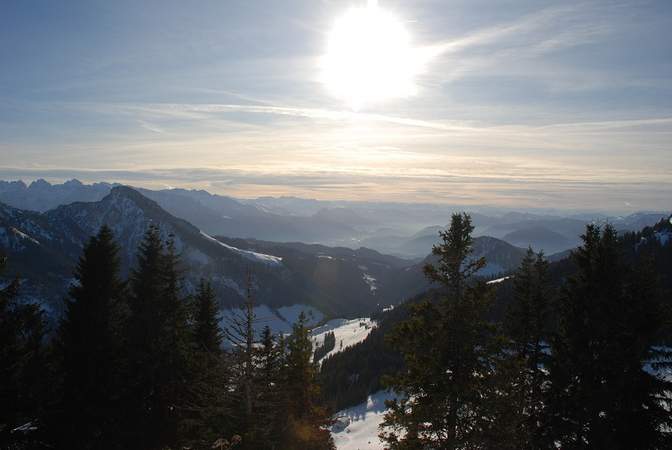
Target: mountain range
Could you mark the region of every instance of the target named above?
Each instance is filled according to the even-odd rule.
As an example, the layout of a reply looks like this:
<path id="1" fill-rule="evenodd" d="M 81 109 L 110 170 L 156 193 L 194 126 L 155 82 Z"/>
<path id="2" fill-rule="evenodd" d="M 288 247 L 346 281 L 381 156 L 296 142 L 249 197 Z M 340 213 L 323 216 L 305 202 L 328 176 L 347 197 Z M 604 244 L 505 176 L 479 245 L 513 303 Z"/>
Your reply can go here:
<path id="1" fill-rule="evenodd" d="M 176 189 L 152 190 L 135 188 L 141 193 L 154 201 L 172 215 L 187 219 L 201 230 L 212 235 L 280 242 L 302 242 L 353 248 L 365 247 L 404 258 L 424 258 L 437 242 L 438 230 L 445 228 L 452 213 L 462 209 L 456 206 L 442 205 L 363 202 L 335 202 L 287 197 L 276 198 L 268 197 L 242 200 L 198 190 Z M 596 212 L 579 215 L 558 215 L 489 210 L 487 214 L 480 211 L 470 211 L 475 227 L 474 235 L 495 237 L 522 248 L 530 246 L 549 255 L 575 248 L 587 223 L 606 221 L 613 223 L 619 230 L 635 231 L 654 224 L 667 214 L 663 212 L 639 213 L 626 216 L 607 216 Z M 100 201 L 117 184 L 111 183 L 85 184 L 73 179 L 62 184 L 51 184 L 44 180 L 37 180 L 28 185 L 21 181 L 0 181 L 0 202 L 20 209 L 44 212 L 69 203 Z"/>
<path id="2" fill-rule="evenodd" d="M 303 256 L 284 251 L 281 256 L 242 249 L 215 239 L 192 224 L 169 213 L 134 189 L 117 185 L 101 200 L 94 202 L 77 202 L 60 206 L 42 213 L 22 210 L 0 203 L 0 246 L 10 259 L 13 272 L 25 279 L 24 288 L 26 295 L 40 300 L 48 310 L 58 313 L 67 288 L 71 282 L 71 275 L 84 243 L 104 224 L 111 227 L 121 247 L 122 271 L 128 274 L 134 263 L 136 250 L 150 224 L 158 225 L 164 238 L 172 237 L 185 267 L 185 288 L 191 291 L 202 276 L 211 280 L 223 308 L 232 307 L 242 302 L 247 271 L 253 271 L 255 297 L 259 303 L 274 307 L 298 304 L 314 306 L 327 315 L 345 315 L 375 310 L 378 298 L 371 279 L 365 274 L 370 265 L 374 274 L 385 276 L 384 271 L 399 270 L 404 264 L 401 259 L 381 255 L 373 251 L 355 252 L 343 249 L 332 255 L 326 250 L 319 255 L 309 252 L 304 253 L 314 260 L 304 265 Z M 348 286 L 348 293 L 335 287 L 329 291 L 325 285 L 331 272 L 333 285 Z"/>
<path id="3" fill-rule="evenodd" d="M 227 309 L 241 303 L 245 294 L 246 273 L 250 270 L 255 274 L 253 288 L 257 302 L 275 310 L 280 307 L 298 305 L 315 308 L 327 317 L 361 317 L 399 303 L 427 289 L 429 285 L 423 274 L 423 266 L 435 258 L 430 254 L 432 245 L 438 243 L 441 226 L 428 226 L 407 237 L 395 235 L 398 230 L 371 232 L 367 239 L 356 239 L 357 234 L 383 225 L 373 219 L 374 206 L 362 209 L 344 205 L 320 209 L 318 200 L 301 202 L 303 215 L 291 208 L 298 200 L 286 199 L 283 213 L 275 203 L 265 199 L 266 206 L 200 191 L 177 189 L 155 191 L 105 183 L 87 185 L 74 180 L 56 186 L 39 180 L 29 185 L 19 182 L 0 182 L 0 249 L 10 257 L 10 276 L 19 276 L 24 280 L 22 292 L 25 299 L 38 301 L 55 317 L 59 316 L 82 246 L 104 223 L 111 227 L 121 247 L 122 270 L 127 276 L 135 263 L 135 252 L 150 224 L 158 225 L 165 239 L 172 236 L 182 257 L 185 275 L 185 290 L 192 291 L 202 277 L 211 279 L 222 308 Z M 492 278 L 508 273 L 518 265 L 528 244 L 544 242 L 552 249 L 566 250 L 553 259 L 563 259 L 585 225 L 584 219 L 511 213 L 496 217 L 475 213 L 471 216 L 480 235 L 474 240 L 475 257 L 485 256 L 489 264 L 479 275 Z M 640 214 L 614 220 L 617 226 L 626 229 L 659 220 L 658 214 Z M 349 246 L 331 246 L 313 243 L 325 236 L 348 236 Z M 267 235 L 283 235 L 286 239 L 266 239 Z M 384 254 L 376 249 L 388 250 L 396 256 Z M 295 243 L 288 238 L 298 236 Z"/>
<path id="4" fill-rule="evenodd" d="M 258 303 L 273 308 L 295 305 L 304 305 L 315 308 L 328 317 L 359 317 L 398 303 L 426 289 L 428 285 L 422 273 L 423 261 L 414 261 L 387 255 L 365 248 L 331 247 L 315 244 L 277 242 L 210 235 L 191 223 L 170 213 L 137 190 L 124 186 L 112 186 L 106 196 L 97 201 L 70 203 L 42 212 L 24 210 L 0 203 L 0 249 L 10 257 L 10 276 L 20 276 L 24 281 L 22 291 L 25 298 L 39 301 L 55 318 L 60 314 L 67 288 L 71 284 L 73 271 L 84 244 L 104 224 L 111 227 L 121 248 L 122 272 L 129 274 L 135 262 L 135 252 L 150 224 L 158 225 L 164 238 L 172 237 L 183 261 L 186 291 L 192 291 L 201 277 L 210 279 L 217 293 L 221 308 L 226 309 L 241 303 L 245 294 L 245 281 L 248 270 L 253 271 L 254 281 L 253 290 Z M 486 256 L 490 262 L 481 275 L 488 276 L 512 270 L 522 257 L 523 250 L 494 238 L 482 237 L 476 239 L 476 256 Z"/>

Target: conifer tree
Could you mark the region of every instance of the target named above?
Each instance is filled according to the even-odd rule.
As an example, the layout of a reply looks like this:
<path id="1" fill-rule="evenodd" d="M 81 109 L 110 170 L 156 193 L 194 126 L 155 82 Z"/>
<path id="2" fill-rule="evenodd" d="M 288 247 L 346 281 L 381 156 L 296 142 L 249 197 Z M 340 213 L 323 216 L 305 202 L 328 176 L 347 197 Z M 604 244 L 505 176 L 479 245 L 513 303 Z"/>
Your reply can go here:
<path id="1" fill-rule="evenodd" d="M 229 436 L 233 434 L 231 429 L 227 426 L 226 413 L 226 403 L 231 374 L 227 368 L 228 364 L 228 357 L 222 349 L 222 335 L 219 325 L 218 311 L 215 294 L 209 282 L 201 279 L 193 301 L 194 315 L 193 319 L 194 349 L 193 360 L 195 367 L 195 378 L 190 386 L 193 400 L 185 421 L 189 430 L 187 434 L 191 445 L 195 447 L 210 447 L 217 439 L 224 435 Z"/>
<path id="2" fill-rule="evenodd" d="M 186 432 L 182 427 L 185 408 L 191 401 L 189 386 L 194 374 L 189 356 L 193 348 L 193 338 L 187 320 L 186 300 L 181 296 L 181 278 L 178 266 L 179 262 L 172 239 L 164 246 L 158 227 L 150 226 L 139 249 L 137 266 L 132 272 L 130 282 L 131 293 L 130 302 L 130 339 L 131 371 L 133 386 L 128 428 L 131 432 L 128 445 L 134 448 L 155 449 L 178 444 Z"/>
<path id="3" fill-rule="evenodd" d="M 10 432 L 15 428 L 42 417 L 46 401 L 45 375 L 46 369 L 46 353 L 43 342 L 46 331 L 46 327 L 42 311 L 36 305 L 22 303 L 18 297 L 20 285 L 16 279 L 0 290 L 0 406 L 0 448 L 22 448 L 19 444 L 30 448 L 30 443 L 17 444 L 17 435 Z M 5 270 L 6 258 L 0 253 L 0 274 Z"/>
<path id="4" fill-rule="evenodd" d="M 669 353 L 656 346 L 663 323 L 658 290 L 650 268 L 632 269 L 623 264 L 619 242 L 615 230 L 609 224 L 602 229 L 590 224 L 582 238 L 584 243 L 572 256 L 578 271 L 569 281 L 561 297 L 559 330 L 552 342 L 552 357 L 550 361 L 552 389 L 548 399 L 549 407 L 549 425 L 554 434 L 549 439 L 560 443 L 563 448 L 647 449 L 670 448 L 670 435 L 663 430 L 672 424 L 672 418 L 661 401 L 671 388 L 670 384 L 647 370 L 646 364 L 660 362 L 662 357 L 669 358 Z"/>
<path id="5" fill-rule="evenodd" d="M 159 313 L 163 316 L 162 331 L 159 337 L 161 346 L 160 351 L 163 358 L 159 367 L 157 391 L 159 411 L 163 413 L 163 441 L 169 443 L 182 443 L 185 435 L 190 431 L 184 419 L 188 416 L 195 399 L 191 387 L 195 381 L 194 350 L 193 332 L 189 326 L 188 302 L 182 293 L 182 273 L 174 239 L 171 234 L 166 243 L 162 263 L 163 291 Z"/>
<path id="6" fill-rule="evenodd" d="M 336 342 L 335 335 L 333 331 L 331 332 L 327 332 L 324 337 L 323 343 L 315 349 L 314 356 L 314 361 L 319 361 L 323 358 L 335 348 Z"/>
<path id="7" fill-rule="evenodd" d="M 265 326 L 262 332 L 259 346 L 256 356 L 256 377 L 255 384 L 258 388 L 255 404 L 256 408 L 258 445 L 260 449 L 276 449 L 280 438 L 285 416 L 283 412 L 284 408 L 283 398 L 285 383 L 283 377 L 283 373 L 285 365 L 285 346 L 283 337 L 276 337 L 268 326 Z"/>
<path id="8" fill-rule="evenodd" d="M 130 377 L 132 388 L 128 400 L 129 418 L 126 428 L 129 434 L 126 438 L 130 448 L 158 448 L 160 444 L 159 436 L 161 424 L 158 416 L 156 386 L 160 364 L 162 357 L 159 344 L 162 331 L 162 314 L 159 309 L 163 293 L 162 264 L 164 247 L 158 228 L 150 225 L 138 249 L 137 264 L 131 274 L 129 307 L 130 311 L 129 330 Z"/>
<path id="9" fill-rule="evenodd" d="M 65 443 L 76 448 L 114 447 L 113 443 L 118 441 L 118 434 L 124 412 L 120 402 L 123 376 L 121 370 L 124 365 L 123 350 L 123 335 L 127 310 L 125 294 L 125 285 L 120 276 L 119 250 L 110 227 L 102 226 L 97 235 L 90 238 L 85 246 L 75 272 L 76 283 L 71 287 L 64 317 L 59 328 L 59 344 L 63 385 L 59 411 L 60 420 L 56 427 L 61 433 Z"/>
<path id="10" fill-rule="evenodd" d="M 441 233 L 442 243 L 434 248 L 433 252 L 438 258 L 437 264 L 427 266 L 425 271 L 429 278 L 439 283 L 441 289 L 428 299 L 412 306 L 410 318 L 398 326 L 390 335 L 391 344 L 400 351 L 405 361 L 405 370 L 386 380 L 387 386 L 405 397 L 387 403 L 388 410 L 381 428 L 381 437 L 394 449 L 440 448 L 444 449 L 481 448 L 487 440 L 493 428 L 490 406 L 497 395 L 497 390 L 493 383 L 493 372 L 499 350 L 491 324 L 486 319 L 490 296 L 485 283 L 473 279 L 473 275 L 486 264 L 484 258 L 471 258 L 473 225 L 468 214 L 454 214 L 449 230 Z"/>
<path id="11" fill-rule="evenodd" d="M 326 409 L 320 402 L 320 391 L 317 382 L 317 367 L 312 359 L 313 351 L 312 344 L 305 314 L 301 312 L 297 322 L 293 326 L 292 333 L 288 340 L 285 373 L 283 379 L 286 398 L 286 404 L 284 408 L 287 420 L 279 448 L 299 448 L 309 450 L 326 450 L 334 448 L 333 441 L 327 428 L 331 421 Z"/>
<path id="12" fill-rule="evenodd" d="M 548 329 L 551 303 L 548 275 L 548 263 L 541 252 L 536 254 L 529 248 L 513 278 L 514 292 L 513 301 L 508 310 L 504 323 L 509 355 L 499 367 L 502 376 L 506 377 L 505 401 L 501 404 L 502 408 L 497 418 L 501 430 L 509 425 L 510 434 L 506 436 L 507 444 L 501 448 L 526 449 L 537 449 L 541 447 L 542 422 L 545 390 L 548 378 L 546 374 L 548 339 L 550 334 Z"/>
<path id="13" fill-rule="evenodd" d="M 214 292 L 211 285 L 208 281 L 201 279 L 194 300 L 195 306 L 194 329 L 194 340 L 197 348 L 209 354 L 216 355 L 221 352 L 222 338 L 222 334 L 219 324 L 218 309 Z"/>

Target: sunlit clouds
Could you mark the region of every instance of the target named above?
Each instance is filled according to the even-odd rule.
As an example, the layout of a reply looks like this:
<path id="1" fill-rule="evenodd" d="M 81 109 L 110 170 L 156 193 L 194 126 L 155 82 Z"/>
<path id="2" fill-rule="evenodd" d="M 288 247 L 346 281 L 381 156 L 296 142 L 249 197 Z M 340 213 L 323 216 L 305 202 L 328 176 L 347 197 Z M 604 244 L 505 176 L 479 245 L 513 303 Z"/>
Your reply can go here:
<path id="1" fill-rule="evenodd" d="M 154 187 L 166 185 L 199 188 L 241 197 L 290 195 L 326 199 L 377 200 L 407 202 L 434 202 L 473 205 L 484 204 L 514 207 L 585 209 L 598 202 L 601 208 L 617 210 L 629 202 L 633 208 L 652 208 L 669 198 L 670 178 L 668 143 L 671 119 L 566 123 L 542 125 L 502 125 L 470 122 L 418 121 L 373 114 L 278 107 L 252 107 L 230 104 L 148 104 L 78 105 L 90 114 L 104 114 L 138 120 L 154 129 L 169 129 L 164 133 L 151 132 L 145 138 L 122 136 L 104 143 L 91 141 L 67 146 L 68 154 L 80 156 L 73 166 L 82 170 L 84 180 L 111 179 Z M 56 153 L 42 158 L 32 173 L 59 178 L 58 172 L 50 172 L 47 167 L 64 167 Z M 254 114 L 265 118 L 256 124 L 250 124 L 244 114 Z M 32 151 L 23 148 L 23 155 L 30 158 Z M 96 154 L 95 162 L 87 158 L 89 154 Z M 640 151 L 633 159 L 632 148 Z"/>
<path id="2" fill-rule="evenodd" d="M 548 8 L 533 2 L 404 0 L 206 2 L 197 9 L 178 1 L 157 9 L 138 3 L 107 6 L 82 2 L 89 15 L 53 15 L 43 34 L 26 32 L 36 28 L 20 21 L 34 13 L 7 13 L 4 30 L 17 38 L 0 40 L 0 50 L 10 57 L 0 73 L 0 175 L 118 181 L 144 186 L 196 187 L 234 196 L 283 195 L 329 199 L 454 203 L 548 208 L 631 210 L 668 208 L 672 182 L 672 39 L 672 4 L 666 1 L 628 2 L 570 0 Z"/>

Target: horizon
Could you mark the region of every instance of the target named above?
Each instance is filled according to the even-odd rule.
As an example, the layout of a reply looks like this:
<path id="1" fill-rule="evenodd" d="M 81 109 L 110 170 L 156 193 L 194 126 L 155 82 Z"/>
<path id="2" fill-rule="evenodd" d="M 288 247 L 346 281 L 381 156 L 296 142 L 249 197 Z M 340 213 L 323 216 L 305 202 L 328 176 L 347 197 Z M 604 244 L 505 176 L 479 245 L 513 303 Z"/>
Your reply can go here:
<path id="1" fill-rule="evenodd" d="M 71 182 L 79 183 L 84 186 L 92 186 L 98 184 L 106 185 L 110 187 L 123 186 L 135 189 L 145 189 L 153 191 L 172 190 L 203 191 L 209 194 L 233 199 L 244 203 L 267 200 L 292 200 L 322 204 L 324 208 L 345 208 L 352 206 L 361 205 L 402 207 L 434 207 L 451 209 L 457 212 L 475 213 L 497 217 L 511 213 L 528 214 L 532 215 L 554 217 L 581 218 L 585 219 L 592 214 L 594 220 L 610 218 L 633 216 L 640 214 L 662 214 L 666 216 L 670 215 L 670 209 L 654 209 L 612 211 L 592 208 L 580 209 L 565 209 L 536 207 L 509 207 L 479 204 L 472 205 L 467 203 L 463 205 L 446 203 L 416 202 L 411 203 L 405 202 L 366 200 L 322 200 L 308 197 L 284 196 L 237 197 L 221 193 L 217 194 L 206 189 L 161 185 L 154 186 L 150 185 L 145 186 L 108 180 L 94 181 L 83 180 L 78 178 L 52 178 L 48 179 L 44 177 L 5 179 L 0 171 L 0 183 L 23 183 L 26 189 L 30 188 L 36 182 L 43 181 L 53 187 L 66 185 Z"/>
<path id="2" fill-rule="evenodd" d="M 317 200 L 444 204 L 522 209 L 594 210 L 620 212 L 668 209 L 672 182 L 672 67 L 669 63 L 672 4 L 664 1 L 544 3 L 525 1 L 491 5 L 484 14 L 484 2 L 328 1 L 295 1 L 278 6 L 277 2 L 205 2 L 197 11 L 185 3 L 120 2 L 113 4 L 74 1 L 65 5 L 15 2 L 3 5 L 0 57 L 8 64 L 0 76 L 0 177 L 7 178 L 83 179 L 88 182 L 108 180 L 149 188 L 177 186 L 241 198 L 292 196 Z"/>

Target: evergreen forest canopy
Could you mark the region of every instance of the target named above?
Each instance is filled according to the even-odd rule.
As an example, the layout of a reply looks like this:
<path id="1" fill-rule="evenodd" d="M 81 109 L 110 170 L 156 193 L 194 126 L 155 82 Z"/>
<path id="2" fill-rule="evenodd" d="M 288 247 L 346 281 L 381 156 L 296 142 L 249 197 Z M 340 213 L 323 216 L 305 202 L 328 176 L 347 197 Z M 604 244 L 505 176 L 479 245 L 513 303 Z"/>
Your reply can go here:
<path id="1" fill-rule="evenodd" d="M 61 322 L 49 333 L 40 308 L 18 301 L 19 281 L 7 285 L 0 294 L 0 423 L 0 448 L 99 448 L 122 449 L 213 448 L 293 450 L 334 448 L 329 429 L 335 404 L 350 391 L 365 395 L 383 386 L 400 394 L 389 403 L 380 436 L 390 449 L 541 449 L 545 448 L 660 449 L 671 448 L 670 380 L 662 375 L 670 369 L 669 246 L 655 244 L 652 230 L 619 236 L 612 227 L 588 225 L 581 244 L 557 275 L 543 254 L 529 250 L 509 285 L 488 284 L 477 275 L 485 260 L 471 258 L 473 225 L 468 214 L 456 214 L 434 250 L 435 262 L 424 269 L 437 288 L 394 310 L 364 342 L 324 360 L 320 371 L 314 362 L 335 348 L 333 333 L 315 350 L 303 315 L 288 335 L 275 335 L 267 327 L 260 337 L 254 334 L 254 300 L 252 294 L 221 330 L 217 301 L 208 280 L 203 279 L 193 295 L 184 294 L 180 258 L 171 239 L 163 240 L 159 229 L 151 226 L 137 252 L 137 262 L 127 281 L 120 276 L 119 248 L 110 229 L 105 226 L 89 240 L 82 253 Z M 504 314 L 492 314 L 500 293 L 508 290 Z"/>
<path id="2" fill-rule="evenodd" d="M 147 449 L 192 448 L 281 449 L 300 448 L 320 450 L 333 447 L 328 428 L 329 416 L 320 403 L 310 335 L 302 314 L 289 336 L 275 336 L 267 327 L 260 338 L 253 332 L 255 319 L 251 295 L 223 333 L 220 329 L 216 299 L 207 280 L 202 280 L 195 295 L 184 296 L 181 287 L 180 261 L 171 239 L 164 243 L 157 227 L 150 227 L 137 253 L 137 263 L 128 280 L 120 279 L 118 249 L 110 229 L 104 226 L 87 244 L 79 261 L 64 317 L 50 341 L 45 340 L 44 320 L 37 308 L 16 303 L 17 282 L 3 289 L 0 306 L 2 346 L 0 448 L 74 448 Z M 232 344 L 224 351 L 224 340 Z"/>

